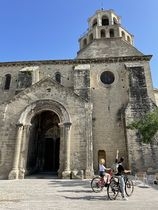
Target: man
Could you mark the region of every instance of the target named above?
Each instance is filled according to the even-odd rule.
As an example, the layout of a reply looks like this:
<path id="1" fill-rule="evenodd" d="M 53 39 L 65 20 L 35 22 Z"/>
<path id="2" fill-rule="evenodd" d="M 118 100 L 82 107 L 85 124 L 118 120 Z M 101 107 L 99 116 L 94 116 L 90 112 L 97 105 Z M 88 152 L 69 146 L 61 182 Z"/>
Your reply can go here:
<path id="1" fill-rule="evenodd" d="M 118 171 L 116 175 L 117 176 L 118 176 L 120 188 L 121 190 L 123 200 L 128 200 L 125 193 L 125 184 L 124 177 L 124 173 L 128 173 L 132 171 L 128 170 L 125 170 L 123 166 L 124 157 L 121 157 L 119 162 L 118 163 L 117 171 Z"/>

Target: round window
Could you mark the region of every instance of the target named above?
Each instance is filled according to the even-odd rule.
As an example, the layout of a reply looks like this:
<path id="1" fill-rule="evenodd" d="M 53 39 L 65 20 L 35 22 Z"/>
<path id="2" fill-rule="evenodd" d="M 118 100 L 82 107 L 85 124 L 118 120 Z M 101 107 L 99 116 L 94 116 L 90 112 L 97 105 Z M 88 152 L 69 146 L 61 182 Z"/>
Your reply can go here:
<path id="1" fill-rule="evenodd" d="M 102 72 L 102 73 L 100 77 L 101 81 L 103 82 L 101 83 L 108 84 L 112 84 L 113 83 L 115 78 L 113 73 L 109 71 L 106 71 Z"/>

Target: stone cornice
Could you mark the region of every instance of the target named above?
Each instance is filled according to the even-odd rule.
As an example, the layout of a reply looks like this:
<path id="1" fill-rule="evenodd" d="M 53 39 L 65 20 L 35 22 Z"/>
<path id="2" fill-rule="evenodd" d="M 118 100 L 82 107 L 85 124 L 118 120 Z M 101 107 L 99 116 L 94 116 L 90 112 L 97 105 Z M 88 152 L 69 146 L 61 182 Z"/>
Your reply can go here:
<path id="1" fill-rule="evenodd" d="M 77 59 L 59 60 L 48 60 L 24 61 L 6 62 L 0 62 L 0 67 L 5 66 L 36 66 L 52 64 L 56 65 L 60 64 L 61 65 L 66 64 L 70 65 L 77 64 L 85 64 L 96 63 L 94 64 L 101 63 L 114 63 L 118 62 L 139 61 L 150 61 L 152 55 L 145 55 L 141 56 L 132 56 L 114 57 L 99 58 L 85 59 Z"/>

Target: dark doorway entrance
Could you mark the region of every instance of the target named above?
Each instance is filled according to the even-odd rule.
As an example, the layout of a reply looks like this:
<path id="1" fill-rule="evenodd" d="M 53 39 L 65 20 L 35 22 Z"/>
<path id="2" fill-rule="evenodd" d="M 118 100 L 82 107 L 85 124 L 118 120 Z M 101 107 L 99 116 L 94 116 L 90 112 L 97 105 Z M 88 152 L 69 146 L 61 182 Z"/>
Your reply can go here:
<path id="1" fill-rule="evenodd" d="M 51 111 L 43 111 L 37 115 L 32 118 L 31 123 L 32 125 L 30 133 L 29 145 L 28 150 L 27 165 L 26 167 L 27 171 L 27 175 L 30 175 L 36 173 L 51 173 L 57 175 L 57 174 L 59 167 L 59 161 L 60 139 L 60 130 L 58 125 L 60 121 L 59 122 L 59 118 L 56 113 L 55 113 Z"/>
<path id="2" fill-rule="evenodd" d="M 46 140 L 45 138 L 44 152 L 43 156 L 44 154 L 43 160 L 44 158 L 43 170 L 46 171 L 54 171 L 54 172 L 58 170 L 59 166 L 59 139 L 53 139 L 47 138 Z"/>

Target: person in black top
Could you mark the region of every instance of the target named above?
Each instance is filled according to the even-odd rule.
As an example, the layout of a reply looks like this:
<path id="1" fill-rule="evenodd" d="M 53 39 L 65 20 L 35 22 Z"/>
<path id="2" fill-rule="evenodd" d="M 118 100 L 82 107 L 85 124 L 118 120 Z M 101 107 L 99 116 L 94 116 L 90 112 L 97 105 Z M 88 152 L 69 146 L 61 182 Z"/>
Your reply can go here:
<path id="1" fill-rule="evenodd" d="M 121 157 L 117 164 L 118 164 L 117 167 L 117 172 L 116 176 L 118 176 L 120 188 L 121 189 L 122 197 L 124 200 L 127 200 L 127 197 L 125 195 L 125 187 L 124 174 L 127 173 L 132 172 L 129 170 L 125 170 L 125 168 L 123 166 L 124 157 Z"/>

